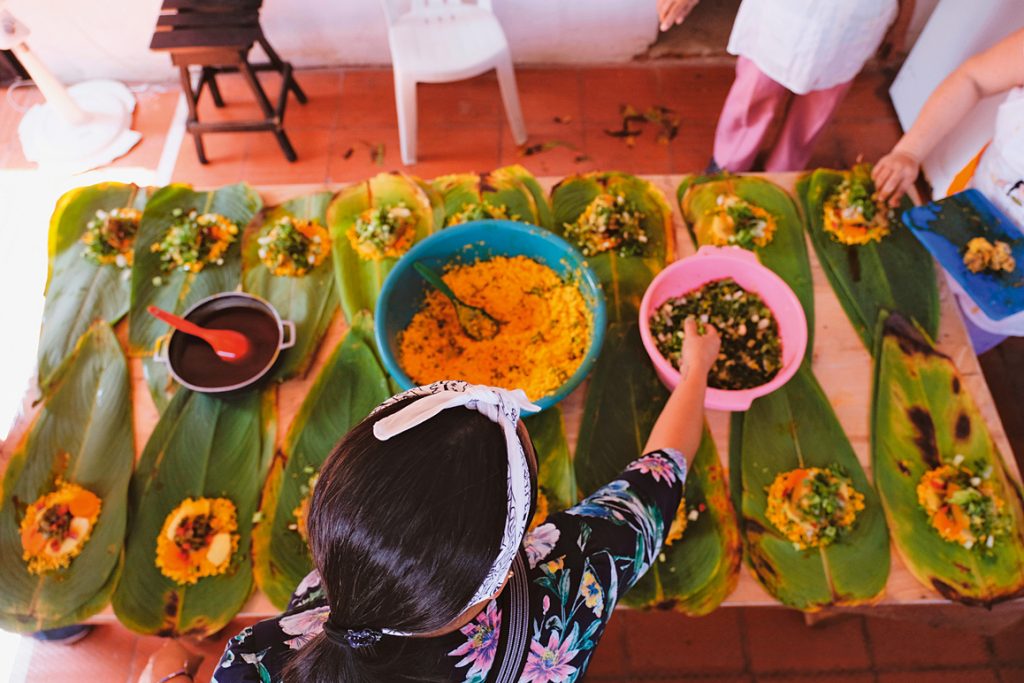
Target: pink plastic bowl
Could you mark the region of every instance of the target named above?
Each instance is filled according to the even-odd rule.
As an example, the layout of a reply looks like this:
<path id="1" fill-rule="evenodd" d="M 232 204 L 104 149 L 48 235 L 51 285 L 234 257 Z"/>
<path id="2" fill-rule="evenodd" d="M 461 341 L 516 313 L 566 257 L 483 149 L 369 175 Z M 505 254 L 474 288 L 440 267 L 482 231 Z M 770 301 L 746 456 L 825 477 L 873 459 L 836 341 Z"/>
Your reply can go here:
<path id="1" fill-rule="evenodd" d="M 720 247 L 704 246 L 694 255 L 671 264 L 656 277 L 646 291 L 640 306 L 639 322 L 642 341 L 661 381 L 672 391 L 680 381 L 679 372 L 658 350 L 649 326 L 649 318 L 665 301 L 694 290 L 709 282 L 729 277 L 746 290 L 758 294 L 772 311 L 778 322 L 782 345 L 782 369 L 769 383 L 747 390 L 724 390 L 709 388 L 706 394 L 705 408 L 728 411 L 747 411 L 755 398 L 767 395 L 785 384 L 797 371 L 805 354 L 808 336 L 806 317 L 798 298 L 792 290 L 776 273 L 761 265 L 753 252 L 737 247 Z"/>

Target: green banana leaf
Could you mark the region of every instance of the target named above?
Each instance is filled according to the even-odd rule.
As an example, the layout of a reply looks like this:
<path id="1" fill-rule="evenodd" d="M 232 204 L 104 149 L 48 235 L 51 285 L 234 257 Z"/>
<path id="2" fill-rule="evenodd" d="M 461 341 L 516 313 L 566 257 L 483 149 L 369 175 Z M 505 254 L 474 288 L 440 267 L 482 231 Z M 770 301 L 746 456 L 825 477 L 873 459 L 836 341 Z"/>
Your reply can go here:
<path id="1" fill-rule="evenodd" d="M 360 214 L 367 209 L 404 201 L 417 217 L 416 242 L 440 229 L 444 221 L 444 209 L 434 190 L 417 178 L 398 172 L 379 174 L 372 178 L 344 189 L 336 195 L 327 210 L 327 223 L 332 236 L 332 251 L 335 275 L 342 308 L 347 320 L 351 322 L 360 310 L 374 312 L 377 298 L 384 280 L 397 261 L 396 258 L 366 259 L 353 248 L 347 234 Z"/>
<path id="2" fill-rule="evenodd" d="M 776 218 L 777 229 L 773 240 L 764 247 L 755 247 L 754 251 L 763 265 L 775 272 L 792 288 L 803 306 L 808 324 L 807 358 L 811 357 L 813 350 L 814 318 L 814 290 L 810 264 L 801 217 L 793 200 L 781 187 L 763 178 L 725 175 L 689 176 L 682 181 L 677 192 L 678 203 L 693 243 L 697 246 L 703 246 L 697 238 L 696 225 L 716 207 L 717 197 L 722 194 L 734 194 L 749 202 L 766 210 Z"/>
<path id="3" fill-rule="evenodd" d="M 706 427 L 701 444 L 692 464 L 684 489 L 686 509 L 699 511 L 697 519 L 689 522 L 682 538 L 665 547 L 660 557 L 643 577 L 623 598 L 623 604 L 635 607 L 672 608 L 692 616 L 703 616 L 716 609 L 737 586 L 742 555 L 740 536 L 735 513 L 729 495 L 728 479 L 709 431 Z"/>
<path id="4" fill-rule="evenodd" d="M 578 493 L 572 457 L 570 453 L 562 411 L 557 405 L 542 412 L 525 418 L 524 423 L 529 433 L 535 449 L 538 461 L 538 480 L 540 491 L 547 500 L 549 513 L 563 510 L 575 504 L 578 499 Z"/>
<path id="5" fill-rule="evenodd" d="M 847 246 L 835 241 L 823 228 L 824 203 L 850 172 L 819 169 L 799 180 L 797 189 L 814 249 L 826 275 L 852 325 L 869 351 L 876 348 L 873 337 L 881 310 L 899 311 L 916 320 L 932 338 L 937 334 L 940 312 L 937 284 L 932 258 L 908 229 L 898 222 L 892 226 L 892 232 L 881 241 L 859 246 Z M 911 205 L 907 198 L 897 214 Z"/>
<path id="6" fill-rule="evenodd" d="M 99 210 L 108 211 L 118 208 L 144 208 L 149 190 L 133 185 L 110 182 L 74 189 L 61 196 L 56 205 L 49 227 L 49 270 L 45 304 L 38 353 L 38 384 L 43 389 L 54 371 L 74 348 L 78 340 L 96 320 L 102 320 L 114 324 L 128 312 L 130 291 L 130 270 L 113 265 L 97 265 L 84 258 L 84 245 L 80 242 L 88 223 Z"/>
<path id="7" fill-rule="evenodd" d="M 128 628 L 142 634 L 169 636 L 191 635 L 208 636 L 222 629 L 242 607 L 252 591 L 253 581 L 250 553 L 251 525 L 273 445 L 271 391 L 264 396 L 254 391 L 226 400 L 180 388 L 161 417 L 144 449 L 131 484 L 131 525 L 126 546 L 124 574 L 111 600 L 117 617 Z M 187 497 L 227 497 L 237 508 L 239 543 L 226 574 L 202 578 L 194 585 L 180 586 L 162 574 L 155 562 L 157 538 L 168 515 Z"/>
<path id="8" fill-rule="evenodd" d="M 309 493 L 309 483 L 339 440 L 390 394 L 385 374 L 374 353 L 372 320 L 367 313 L 356 315 L 353 327 L 334 350 L 306 397 L 290 428 L 284 445 L 275 455 L 263 492 L 260 512 L 253 533 L 253 561 L 257 584 L 276 607 L 284 609 L 297 585 L 313 568 L 306 544 L 293 526 L 296 521 L 294 512 Z"/>
<path id="9" fill-rule="evenodd" d="M 612 250 L 588 258 L 587 262 L 602 283 L 607 300 L 608 322 L 631 321 L 636 318 L 642 297 L 653 278 L 673 256 L 674 231 L 671 210 L 662 192 L 648 181 L 628 174 L 595 172 L 567 177 L 552 189 L 553 231 L 564 237 L 566 224 L 574 223 L 596 196 L 604 192 L 621 193 L 635 203 L 644 216 L 641 224 L 649 240 L 644 255 L 624 257 Z"/>
<path id="10" fill-rule="evenodd" d="M 331 192 L 319 192 L 292 199 L 279 206 L 262 210 L 249 226 L 243 241 L 242 268 L 243 290 L 269 301 L 284 320 L 291 320 L 295 325 L 295 346 L 282 352 L 272 376 L 281 380 L 306 373 L 338 307 L 338 298 L 331 261 L 326 260 L 303 277 L 281 277 L 273 275 L 260 259 L 257 239 L 264 226 L 285 215 L 316 221 L 326 226 L 326 211 L 332 197 Z"/>
<path id="11" fill-rule="evenodd" d="M 516 179 L 521 182 L 532 196 L 537 209 L 539 221 L 537 225 L 549 229 L 553 228 L 553 213 L 547 195 L 534 175 L 526 168 L 518 164 L 513 164 L 497 170 L 493 173 Z"/>
<path id="12" fill-rule="evenodd" d="M 540 189 L 534 178 L 521 165 L 496 169 L 489 173 L 465 173 L 440 176 L 432 182 L 432 187 L 440 197 L 445 211 L 445 226 L 451 225 L 456 215 L 470 207 L 486 202 L 492 206 L 505 208 L 508 219 L 549 228 L 551 224 L 551 212 L 541 190 L 540 205 L 534 193 Z M 534 184 L 533 191 L 526 183 L 527 178 L 532 179 Z"/>
<path id="13" fill-rule="evenodd" d="M 143 376 L 150 394 L 159 414 L 163 414 L 178 388 L 177 384 L 170 375 L 167 365 L 159 361 L 152 355 L 142 357 L 142 364 Z"/>
<path id="14" fill-rule="evenodd" d="M 827 399 L 806 362 L 792 379 L 773 394 L 757 399 L 734 425 L 730 442 L 733 496 L 740 501 L 740 523 L 747 560 L 755 576 L 768 592 L 785 605 L 810 612 L 826 607 L 865 604 L 879 599 L 885 588 L 890 567 L 889 540 L 881 505 Z M 782 535 L 766 517 L 767 490 L 778 474 L 800 467 L 823 467 L 839 465 L 864 497 L 865 508 L 845 535 L 828 547 L 796 551 L 791 541 Z"/>
<path id="15" fill-rule="evenodd" d="M 173 220 L 172 212 L 176 209 L 191 210 L 220 214 L 234 221 L 239 227 L 240 233 L 262 206 L 262 200 L 249 185 L 241 183 L 211 191 L 198 192 L 186 185 L 175 184 L 157 190 L 146 205 L 136 242 L 131 282 L 131 299 L 129 317 L 129 352 L 134 355 L 145 355 L 153 351 L 159 337 L 167 333 L 168 326 L 147 313 L 146 308 L 152 304 L 178 315 L 198 301 L 216 293 L 236 290 L 240 283 L 241 264 L 239 238 L 226 252 L 223 265 L 208 265 L 197 273 L 187 273 L 179 269 L 169 273 L 164 272 L 158 253 L 152 252 L 151 247 L 162 239 Z"/>
<path id="16" fill-rule="evenodd" d="M 99 322 L 90 327 L 71 354 L 54 373 L 40 411 L 23 443 L 15 451 L 3 479 L 3 496 L 0 502 L 0 629 L 19 632 L 56 628 L 80 622 L 103 609 L 119 576 L 127 518 L 128 486 L 134 459 L 134 442 L 128 370 L 121 348 L 109 324 Z M 84 487 L 102 499 L 102 509 L 90 537 L 79 555 L 65 568 L 38 576 L 30 574 L 23 560 L 19 526 L 28 505 L 53 490 L 56 477 Z"/>
<path id="17" fill-rule="evenodd" d="M 967 604 L 988 606 L 1024 594 L 1024 517 L 1020 487 L 1011 477 L 980 413 L 951 359 L 939 351 L 919 328 L 897 313 L 880 320 L 877 342 L 872 423 L 872 467 L 895 544 L 911 573 L 923 584 L 939 592 L 945 598 Z M 993 480 L 1013 519 L 1013 532 L 998 539 L 991 553 L 980 547 L 970 549 L 942 539 L 929 522 L 926 512 L 918 503 L 916 488 L 925 472 L 944 463 L 950 463 L 957 454 L 965 456 L 964 466 L 979 473 L 991 466 Z"/>
<path id="18" fill-rule="evenodd" d="M 577 481 L 583 494 L 587 495 L 614 478 L 625 466 L 642 455 L 647 438 L 669 395 L 657 377 L 642 343 L 636 321 L 609 324 L 602 352 L 590 376 L 574 461 Z"/>

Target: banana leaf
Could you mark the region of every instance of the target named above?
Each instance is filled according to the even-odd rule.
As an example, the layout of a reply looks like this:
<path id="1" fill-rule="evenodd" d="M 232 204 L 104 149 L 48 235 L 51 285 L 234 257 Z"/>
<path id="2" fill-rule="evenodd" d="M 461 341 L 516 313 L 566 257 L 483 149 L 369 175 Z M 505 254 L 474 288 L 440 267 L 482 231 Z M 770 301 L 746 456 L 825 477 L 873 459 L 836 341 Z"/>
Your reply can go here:
<path id="1" fill-rule="evenodd" d="M 269 395 L 252 392 L 224 400 L 180 388 L 161 417 L 144 449 L 130 487 L 131 525 L 126 546 L 124 574 L 111 600 L 117 617 L 128 628 L 142 634 L 169 636 L 191 635 L 208 636 L 222 629 L 242 607 L 252 591 L 253 581 L 250 553 L 251 525 L 273 444 Z M 227 497 L 237 508 L 239 543 L 226 573 L 199 579 L 195 585 L 179 585 L 163 575 L 156 565 L 156 541 L 166 518 L 185 498 Z"/>
<path id="2" fill-rule="evenodd" d="M 921 329 L 896 313 L 880 321 L 877 342 L 872 423 L 872 463 L 874 475 L 896 547 L 912 574 L 922 583 L 948 599 L 967 604 L 988 606 L 1024 594 L 1024 515 L 1020 488 L 1010 475 L 980 413 L 951 359 L 937 350 Z M 951 460 L 957 455 L 964 455 L 963 466 L 980 473 L 991 466 L 991 478 L 1013 521 L 1011 533 L 997 539 L 991 552 L 980 546 L 971 549 L 943 540 L 931 525 L 923 507 L 918 502 L 916 488 L 925 472 Z"/>
<path id="3" fill-rule="evenodd" d="M 142 358 L 142 369 L 147 388 L 159 414 L 163 414 L 177 390 L 178 386 L 171 376 L 166 364 L 156 360 L 154 356 L 148 355 Z"/>
<path id="4" fill-rule="evenodd" d="M 774 183 L 759 177 L 740 177 L 727 175 L 689 176 L 682 181 L 677 192 L 678 203 L 693 243 L 697 246 L 703 246 L 697 236 L 697 227 L 716 206 L 718 195 L 734 194 L 756 206 L 763 208 L 775 217 L 777 228 L 773 239 L 767 245 L 753 249 L 763 265 L 777 273 L 795 292 L 804 309 L 808 324 L 807 358 L 811 357 L 813 350 L 814 316 L 814 295 L 812 275 L 802 221 L 795 203 L 783 189 Z"/>
<path id="5" fill-rule="evenodd" d="M 558 406 L 554 406 L 538 414 L 527 417 L 524 422 L 533 443 L 538 461 L 538 479 L 540 491 L 545 497 L 549 514 L 575 505 L 578 499 L 577 485 L 562 412 Z"/>
<path id="6" fill-rule="evenodd" d="M 807 227 L 818 259 L 839 301 L 857 333 L 869 351 L 876 348 L 873 337 L 881 310 L 898 311 L 916 320 L 933 338 L 938 329 L 940 311 L 937 285 L 932 258 L 910 231 L 897 221 L 892 227 L 892 232 L 880 241 L 858 246 L 847 246 L 836 241 L 824 231 L 823 222 L 824 205 L 850 172 L 820 169 L 801 178 L 797 185 L 797 191 L 807 222 Z M 906 197 L 897 215 L 911 205 Z"/>
<path id="7" fill-rule="evenodd" d="M 601 281 L 607 300 L 608 322 L 633 321 L 638 313 L 640 301 L 650 282 L 672 257 L 674 249 L 674 229 L 671 210 L 662 192 L 648 181 L 628 174 L 595 172 L 567 177 L 552 189 L 553 231 L 564 237 L 566 224 L 574 223 L 594 199 L 601 193 L 621 193 L 633 202 L 644 215 L 641 225 L 649 240 L 642 255 L 625 257 L 612 250 L 588 258 L 587 262 Z"/>
<path id="8" fill-rule="evenodd" d="M 197 273 L 187 273 L 178 268 L 169 274 L 161 267 L 160 254 L 152 252 L 151 247 L 162 239 L 174 219 L 172 213 L 175 209 L 192 210 L 221 214 L 235 222 L 241 231 L 262 206 L 262 200 L 248 184 L 240 183 L 212 191 L 199 192 L 186 185 L 176 184 L 162 188 L 153 194 L 146 206 L 136 241 L 131 282 L 131 299 L 129 317 L 129 350 L 134 356 L 152 353 L 159 337 L 167 333 L 167 325 L 145 312 L 149 304 L 179 314 L 196 302 L 216 293 L 236 290 L 240 284 L 241 264 L 239 240 L 235 241 L 225 253 L 223 265 L 208 265 Z"/>
<path id="9" fill-rule="evenodd" d="M 457 215 L 472 207 L 486 203 L 492 207 L 505 209 L 507 219 L 535 225 L 551 229 L 551 212 L 546 199 L 538 183 L 524 167 L 516 165 L 497 169 L 489 173 L 465 173 L 440 176 L 432 182 L 432 187 L 440 197 L 445 211 L 445 227 L 460 221 Z M 484 218 L 494 217 L 485 214 Z"/>
<path id="10" fill-rule="evenodd" d="M 110 182 L 78 188 L 65 193 L 58 201 L 50 221 L 48 245 L 49 270 L 45 304 L 38 353 L 38 384 L 43 389 L 54 371 L 74 348 L 79 339 L 95 321 L 102 320 L 114 324 L 128 312 L 130 292 L 130 270 L 113 265 L 98 265 L 84 258 L 84 246 L 81 241 L 87 225 L 99 210 L 108 211 L 118 208 L 144 208 L 149 190 L 134 185 Z"/>
<path id="11" fill-rule="evenodd" d="M 859 605 L 878 600 L 884 591 L 890 567 L 889 541 L 882 507 L 827 399 L 806 362 L 792 379 L 774 393 L 756 400 L 734 425 L 730 442 L 733 496 L 740 501 L 740 523 L 747 560 L 754 575 L 769 593 L 785 605 L 810 612 L 826 607 Z M 766 518 L 767 490 L 778 474 L 800 467 L 826 467 L 838 464 L 852 480 L 855 489 L 864 495 L 864 508 L 843 537 L 827 547 L 799 550 Z"/>
<path id="12" fill-rule="evenodd" d="M 642 455 L 647 438 L 669 395 L 657 377 L 643 346 L 637 321 L 609 324 L 602 352 L 590 376 L 574 461 L 577 481 L 583 494 L 589 494 L 612 479 L 628 464 Z"/>
<path id="13" fill-rule="evenodd" d="M 319 192 L 292 199 L 279 206 L 262 210 L 249 226 L 243 241 L 242 268 L 243 290 L 270 301 L 284 320 L 291 320 L 296 326 L 296 344 L 291 348 L 283 351 L 273 372 L 274 377 L 281 380 L 306 373 L 338 307 L 338 297 L 331 263 L 326 260 L 302 277 L 282 277 L 273 275 L 260 259 L 257 239 L 264 226 L 285 215 L 316 221 L 326 226 L 326 211 L 333 195 L 329 192 Z"/>
<path id="14" fill-rule="evenodd" d="M 285 443 L 275 455 L 263 492 L 260 512 L 253 533 L 253 557 L 256 580 L 260 588 L 278 608 L 284 609 L 297 585 L 313 567 L 306 544 L 294 527 L 296 520 L 294 512 L 309 493 L 309 483 L 339 440 L 375 407 L 390 395 L 385 373 L 374 354 L 372 320 L 365 312 L 356 316 L 354 325 L 332 353 L 306 397 L 289 430 Z"/>
<path id="15" fill-rule="evenodd" d="M 337 194 L 327 209 L 327 223 L 332 236 L 332 251 L 335 275 L 342 308 L 347 321 L 351 322 L 360 310 L 374 312 L 377 298 L 384 280 L 396 262 L 397 258 L 368 259 L 358 253 L 353 247 L 347 233 L 361 213 L 370 208 L 392 205 L 404 201 L 417 218 L 416 242 L 440 229 L 444 222 L 444 209 L 434 190 L 417 178 L 398 172 L 380 174 L 363 182 L 347 187 Z"/>
<path id="16" fill-rule="evenodd" d="M 684 487 L 684 496 L 687 510 L 698 511 L 697 520 L 689 521 L 681 539 L 664 548 L 661 556 L 644 576 L 623 598 L 623 604 L 635 607 L 672 608 L 692 616 L 703 616 L 716 609 L 737 586 L 742 555 L 740 536 L 735 513 L 729 495 L 728 479 L 709 431 L 706 427 L 701 444 L 694 459 Z"/>
<path id="17" fill-rule="evenodd" d="M 128 486 L 134 458 L 134 442 L 128 370 L 125 357 L 108 323 L 95 323 L 80 340 L 73 352 L 54 373 L 40 411 L 24 441 L 15 450 L 3 480 L 3 496 L 0 502 L 0 629 L 18 632 L 28 632 L 77 624 L 103 609 L 119 576 L 128 510 Z M 102 500 L 102 509 L 87 543 L 67 567 L 36 576 L 29 573 L 23 560 L 19 526 L 28 505 L 53 489 L 57 477 L 91 491 Z"/>

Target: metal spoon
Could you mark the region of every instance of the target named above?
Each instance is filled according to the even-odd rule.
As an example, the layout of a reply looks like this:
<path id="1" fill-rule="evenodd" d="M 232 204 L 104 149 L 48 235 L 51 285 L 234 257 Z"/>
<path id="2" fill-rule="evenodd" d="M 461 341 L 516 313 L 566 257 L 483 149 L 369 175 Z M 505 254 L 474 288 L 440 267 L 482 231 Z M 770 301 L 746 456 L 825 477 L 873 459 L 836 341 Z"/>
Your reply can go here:
<path id="1" fill-rule="evenodd" d="M 460 325 L 467 336 L 476 341 L 488 340 L 494 338 L 500 331 L 501 322 L 496 319 L 481 308 L 467 304 L 459 299 L 443 280 L 438 273 L 420 262 L 414 262 L 413 267 L 425 280 L 439 291 L 453 303 Z"/>
<path id="2" fill-rule="evenodd" d="M 151 305 L 146 309 L 150 314 L 167 323 L 179 331 L 183 333 L 198 337 L 210 345 L 218 357 L 229 362 L 239 362 L 249 353 L 249 339 L 236 330 L 203 328 L 185 319 Z"/>

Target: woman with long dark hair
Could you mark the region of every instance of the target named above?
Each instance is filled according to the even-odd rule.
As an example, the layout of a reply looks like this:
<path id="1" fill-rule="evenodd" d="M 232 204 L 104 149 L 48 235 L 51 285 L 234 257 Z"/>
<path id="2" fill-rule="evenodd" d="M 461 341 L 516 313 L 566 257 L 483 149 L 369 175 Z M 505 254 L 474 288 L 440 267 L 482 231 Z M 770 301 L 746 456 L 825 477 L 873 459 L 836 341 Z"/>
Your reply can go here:
<path id="1" fill-rule="evenodd" d="M 619 597 L 643 575 L 657 557 L 680 504 L 687 467 L 700 443 L 707 372 L 718 355 L 719 339 L 713 328 L 702 337 L 691 319 L 686 328 L 682 377 L 651 433 L 644 454 L 614 480 L 571 509 L 554 514 L 526 535 L 536 502 L 536 459 L 519 411 L 531 409 L 524 393 L 449 381 L 415 389 L 389 400 L 347 434 L 324 464 L 313 493 L 308 518 L 308 536 L 316 569 L 300 584 L 285 614 L 251 626 L 231 639 L 213 677 L 219 683 L 396 683 L 432 681 L 563 683 L 581 680 Z"/>

